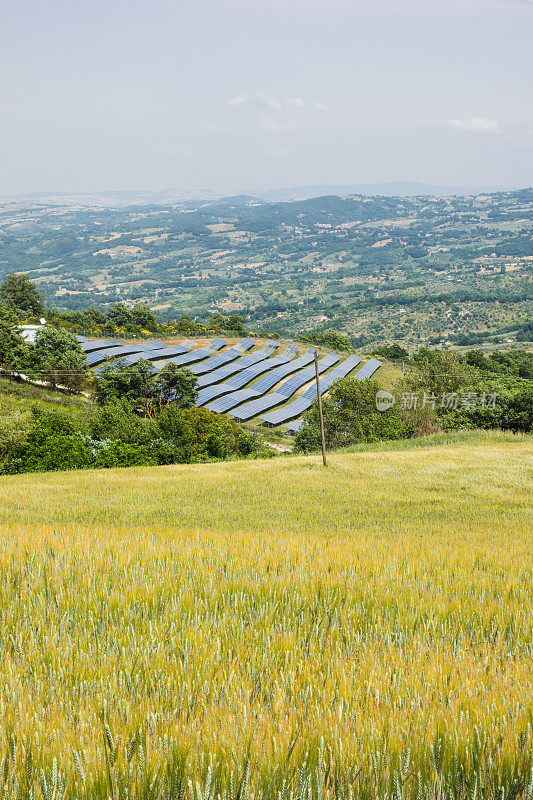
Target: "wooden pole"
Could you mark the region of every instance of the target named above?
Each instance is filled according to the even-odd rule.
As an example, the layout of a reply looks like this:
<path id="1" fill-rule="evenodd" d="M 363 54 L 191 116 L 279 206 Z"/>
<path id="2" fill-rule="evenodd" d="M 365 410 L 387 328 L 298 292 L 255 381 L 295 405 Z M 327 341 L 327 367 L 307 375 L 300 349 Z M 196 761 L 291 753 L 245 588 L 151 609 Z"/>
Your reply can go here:
<path id="1" fill-rule="evenodd" d="M 321 442 L 323 465 L 327 467 L 325 436 L 323 418 L 319 376 L 318 359 L 318 354 L 315 349 L 314 353 L 316 380 L 317 396 L 319 415 L 319 419 L 321 438 Z"/>

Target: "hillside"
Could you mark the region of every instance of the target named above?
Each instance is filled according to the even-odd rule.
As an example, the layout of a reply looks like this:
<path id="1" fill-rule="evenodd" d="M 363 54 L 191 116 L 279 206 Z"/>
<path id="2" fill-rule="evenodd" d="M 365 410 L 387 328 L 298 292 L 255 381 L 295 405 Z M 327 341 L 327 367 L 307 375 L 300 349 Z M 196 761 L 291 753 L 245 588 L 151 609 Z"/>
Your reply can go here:
<path id="1" fill-rule="evenodd" d="M 533 675 L 531 622 L 533 549 L 529 493 L 533 448 L 529 437 L 474 433 L 362 448 L 359 452 L 333 454 L 326 470 L 317 457 L 290 457 L 259 461 L 0 477 L 0 528 L 4 542 L 0 555 L 3 726 L 0 747 L 8 786 L 28 797 L 50 790 L 51 796 L 213 800 L 344 797 L 530 797 L 532 758 L 531 726 Z"/>
<path id="2" fill-rule="evenodd" d="M 532 190 L 461 197 L 326 196 L 297 201 L 270 203 L 244 196 L 200 203 L 132 206 L 108 209 L 80 205 L 0 204 L 0 278 L 13 271 L 24 272 L 36 281 L 48 304 L 73 310 L 122 302 L 147 304 L 166 319 L 187 313 L 204 320 L 214 311 L 241 313 L 252 329 L 292 337 L 309 328 L 332 328 L 348 334 L 360 347 L 395 340 L 411 348 L 430 343 L 475 344 L 486 342 L 505 344 L 526 339 L 531 312 L 531 246 Z"/>

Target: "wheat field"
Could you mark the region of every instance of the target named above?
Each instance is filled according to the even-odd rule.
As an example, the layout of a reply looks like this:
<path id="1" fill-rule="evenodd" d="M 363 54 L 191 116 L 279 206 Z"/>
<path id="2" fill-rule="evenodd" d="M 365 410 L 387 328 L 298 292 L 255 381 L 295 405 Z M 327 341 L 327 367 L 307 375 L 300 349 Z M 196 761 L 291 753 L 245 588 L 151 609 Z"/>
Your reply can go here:
<path id="1" fill-rule="evenodd" d="M 0 479 L 0 771 L 3 799 L 112 798 L 118 800 L 276 800 L 480 798 L 533 799 L 533 549 L 530 500 L 532 439 L 488 435 L 439 446 L 334 454 L 325 470 L 317 457 L 294 457 L 260 461 L 4 477 Z"/>

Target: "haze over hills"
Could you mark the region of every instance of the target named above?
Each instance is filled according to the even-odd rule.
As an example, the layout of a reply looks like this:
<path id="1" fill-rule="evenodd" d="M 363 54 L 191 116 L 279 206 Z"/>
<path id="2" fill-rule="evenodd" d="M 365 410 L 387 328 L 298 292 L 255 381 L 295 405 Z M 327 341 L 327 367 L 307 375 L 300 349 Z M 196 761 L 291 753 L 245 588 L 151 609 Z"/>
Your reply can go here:
<path id="1" fill-rule="evenodd" d="M 324 196 L 346 196 L 356 194 L 368 196 L 410 197 L 423 196 L 445 197 L 460 196 L 475 196 L 479 194 L 509 190 L 509 187 L 483 186 L 474 187 L 433 185 L 414 181 L 396 181 L 390 182 L 355 184 L 319 184 L 271 189 L 252 189 L 236 194 L 210 189 L 166 189 L 158 191 L 142 190 L 103 190 L 98 192 L 76 193 L 45 191 L 39 191 L 22 194 L 0 196 L 0 203 L 11 203 L 68 206 L 85 206 L 107 208 L 125 208 L 132 205 L 182 205 L 195 209 L 206 203 L 234 201 L 238 204 L 245 202 L 286 202 Z"/>

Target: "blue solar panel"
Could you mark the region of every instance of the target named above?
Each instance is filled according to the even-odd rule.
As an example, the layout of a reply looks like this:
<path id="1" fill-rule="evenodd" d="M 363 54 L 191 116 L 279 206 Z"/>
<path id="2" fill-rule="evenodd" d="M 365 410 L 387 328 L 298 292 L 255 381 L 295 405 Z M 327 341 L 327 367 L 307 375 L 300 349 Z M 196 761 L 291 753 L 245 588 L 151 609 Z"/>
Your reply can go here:
<path id="1" fill-rule="evenodd" d="M 372 357 L 369 361 L 364 364 L 354 377 L 358 380 L 363 380 L 372 376 L 382 364 L 382 362 Z"/>
<path id="2" fill-rule="evenodd" d="M 77 335 L 76 338 L 79 343 L 88 342 L 90 341 L 89 337 L 88 337 L 81 335 Z"/>
<path id="3" fill-rule="evenodd" d="M 247 338 L 237 343 L 226 351 L 204 361 L 190 368 L 192 372 L 198 375 L 210 372 L 215 369 L 231 361 L 234 361 L 247 350 L 249 350 L 255 343 L 253 339 Z"/>
<path id="4" fill-rule="evenodd" d="M 279 346 L 279 342 L 269 342 L 265 347 L 238 360 L 227 364 L 209 373 L 199 376 L 197 385 L 200 389 L 222 381 L 234 374 L 242 371 L 255 364 L 268 358 Z M 298 349 L 294 348 L 295 352 Z"/>
<path id="5" fill-rule="evenodd" d="M 234 376 L 229 380 L 221 384 L 210 386 L 203 389 L 199 392 L 199 396 L 196 405 L 200 406 L 221 395 L 225 394 L 229 397 L 223 399 L 224 405 L 224 411 L 243 401 L 240 397 L 241 392 L 235 391 L 245 386 L 257 377 L 264 372 L 272 370 L 290 361 L 298 351 L 297 346 L 289 345 L 285 352 L 272 359 L 267 359 L 250 367 Z M 231 405 L 227 405 L 228 398 L 233 398 L 234 395 L 240 395 Z M 220 411 L 212 404 L 208 408 L 213 411 Z M 279 376 L 275 381 L 279 380 Z"/>
<path id="6" fill-rule="evenodd" d="M 260 393 L 265 396 L 260 396 L 232 412 L 231 416 L 239 420 L 245 420 L 258 415 L 261 412 L 278 405 L 284 402 L 302 386 L 309 382 L 315 376 L 315 368 L 313 364 L 292 377 L 281 385 L 276 392 L 265 394 L 273 384 Z M 319 360 L 318 365 L 320 373 L 333 366 L 341 358 L 337 355 L 332 353 Z M 314 361 L 314 351 L 312 347 L 303 358 L 307 358 L 309 363 Z M 255 389 L 262 381 L 250 388 Z"/>
<path id="7" fill-rule="evenodd" d="M 102 349 L 107 348 L 123 345 L 127 345 L 125 341 L 118 339 L 102 339 L 102 340 L 82 342 L 81 341 L 80 346 L 83 352 L 87 353 Z"/>
<path id="8" fill-rule="evenodd" d="M 304 394 L 285 407 L 271 411 L 270 413 L 261 416 L 261 420 L 271 426 L 277 425 L 295 418 L 310 408 L 317 396 L 317 388 L 315 382 Z M 348 375 L 361 362 L 361 358 L 357 356 L 349 356 L 345 361 L 325 376 L 320 382 L 320 393 L 323 394 L 332 386 L 334 382 Z M 362 379 L 369 376 L 364 374 Z M 377 362 L 378 366 L 382 362 Z M 373 371 L 379 367 L 376 366 Z"/>
<path id="9" fill-rule="evenodd" d="M 303 419 L 297 419 L 287 423 L 282 427 L 286 428 L 290 433 L 298 433 L 303 423 Z"/>
<path id="10" fill-rule="evenodd" d="M 189 351 L 194 347 L 196 343 L 190 340 L 185 340 L 180 343 L 164 349 L 160 348 L 152 349 L 148 351 L 137 353 L 127 356 L 124 360 L 125 365 L 129 366 L 136 363 L 141 359 L 150 361 L 160 359 L 164 357 L 179 355 Z"/>
<path id="11" fill-rule="evenodd" d="M 181 366 L 185 366 L 189 364 L 206 358 L 222 348 L 227 342 L 220 338 L 216 338 L 202 348 L 170 358 L 166 358 L 166 351 L 162 352 L 159 357 L 164 360 L 164 363 L 175 363 Z M 157 368 L 160 369 L 162 365 Z"/>
<path id="12" fill-rule="evenodd" d="M 114 357 L 121 358 L 131 354 L 141 354 L 150 351 L 157 349 L 161 350 L 165 348 L 164 343 L 154 341 L 125 345 L 103 349 L 87 354 L 87 362 L 90 367 L 102 362 L 107 358 L 112 358 Z"/>
<path id="13" fill-rule="evenodd" d="M 382 363 L 376 359 L 370 359 L 357 373 L 354 377 L 357 380 L 363 380 L 375 373 Z M 283 426 L 291 433 L 297 433 L 300 429 L 303 423 L 304 419 L 297 419 L 287 423 Z M 321 382 L 321 395 L 328 389 L 332 382 L 325 386 L 326 382 L 337 370 L 334 370 Z M 338 369 L 341 370 L 346 363 L 345 361 Z M 344 377 L 345 375 L 335 376 L 335 381 L 339 377 Z M 360 359 L 356 362 L 359 363 Z"/>

